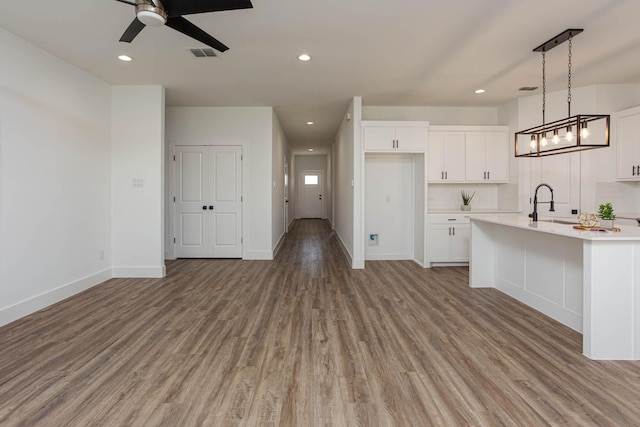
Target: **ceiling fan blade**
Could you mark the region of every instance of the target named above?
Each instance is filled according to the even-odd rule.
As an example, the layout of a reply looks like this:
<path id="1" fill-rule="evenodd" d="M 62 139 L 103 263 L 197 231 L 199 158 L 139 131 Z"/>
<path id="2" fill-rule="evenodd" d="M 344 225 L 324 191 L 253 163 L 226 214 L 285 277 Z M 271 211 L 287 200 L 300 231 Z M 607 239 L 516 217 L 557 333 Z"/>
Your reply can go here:
<path id="1" fill-rule="evenodd" d="M 146 25 L 141 22 L 136 17 L 125 31 L 121 37 L 119 41 L 124 42 L 130 43 L 140 32 Z"/>
<path id="2" fill-rule="evenodd" d="M 182 17 L 169 17 L 165 25 L 209 46 L 221 52 L 228 50 L 228 47 L 201 29 Z"/>
<path id="3" fill-rule="evenodd" d="M 135 7 L 135 2 L 130 1 L 126 0 L 116 0 L 116 1 L 131 5 L 134 5 Z"/>
<path id="4" fill-rule="evenodd" d="M 184 15 L 231 10 L 254 8 L 250 0 L 162 0 L 164 7 L 167 12 L 168 16 L 173 17 Z"/>

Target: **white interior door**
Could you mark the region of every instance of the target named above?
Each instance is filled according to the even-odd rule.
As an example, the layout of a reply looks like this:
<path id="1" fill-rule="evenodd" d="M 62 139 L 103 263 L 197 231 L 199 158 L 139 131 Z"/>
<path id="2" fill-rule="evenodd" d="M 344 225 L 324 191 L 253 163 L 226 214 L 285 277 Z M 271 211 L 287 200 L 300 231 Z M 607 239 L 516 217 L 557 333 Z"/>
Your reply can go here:
<path id="1" fill-rule="evenodd" d="M 299 191 L 300 197 L 299 212 L 300 218 L 323 218 L 323 171 L 302 171 L 300 174 Z"/>
<path id="2" fill-rule="evenodd" d="M 183 258 L 242 258 L 241 146 L 177 146 L 175 153 L 175 186 L 176 190 L 175 203 L 175 247 L 176 257 Z"/>
<path id="3" fill-rule="evenodd" d="M 210 178 L 209 214 L 211 218 L 210 237 L 210 257 L 217 258 L 242 258 L 242 214 L 241 147 L 237 146 L 209 146 Z"/>
<path id="4" fill-rule="evenodd" d="M 208 211 L 207 198 L 208 186 L 207 182 L 209 173 L 208 147 L 202 146 L 176 147 L 175 158 L 175 187 L 176 191 L 174 207 L 175 217 L 175 249 L 177 257 L 195 258 L 208 257 L 209 252 L 207 238 L 209 234 L 208 225 Z"/>

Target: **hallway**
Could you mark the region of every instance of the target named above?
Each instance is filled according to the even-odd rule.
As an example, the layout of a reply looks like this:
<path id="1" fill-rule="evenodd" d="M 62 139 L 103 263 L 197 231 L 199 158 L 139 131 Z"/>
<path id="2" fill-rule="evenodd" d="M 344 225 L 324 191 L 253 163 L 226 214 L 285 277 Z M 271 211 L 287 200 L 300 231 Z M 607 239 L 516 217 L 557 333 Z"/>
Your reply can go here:
<path id="1" fill-rule="evenodd" d="M 365 270 L 351 270 L 326 220 L 297 220 L 274 261 L 209 260 L 197 259 L 169 261 L 165 279 L 114 279 L 0 329 L 0 426 L 37 425 L 301 426 L 548 425 L 633 425 L 640 419 L 640 364 L 633 362 L 597 362 L 581 356 L 581 335 L 492 289 L 469 289 L 467 268 L 422 268 L 410 261 L 368 261 Z"/>

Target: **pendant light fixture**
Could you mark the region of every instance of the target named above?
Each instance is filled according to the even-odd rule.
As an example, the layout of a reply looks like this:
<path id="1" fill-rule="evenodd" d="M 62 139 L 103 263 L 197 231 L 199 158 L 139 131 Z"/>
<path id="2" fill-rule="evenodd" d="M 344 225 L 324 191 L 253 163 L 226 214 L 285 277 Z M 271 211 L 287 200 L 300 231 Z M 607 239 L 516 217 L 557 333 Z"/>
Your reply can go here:
<path id="1" fill-rule="evenodd" d="M 538 126 L 515 133 L 515 157 L 539 157 L 581 151 L 591 149 L 609 147 L 609 137 L 610 115 L 581 115 L 571 116 L 572 38 L 582 32 L 582 29 L 567 29 L 567 30 L 532 50 L 542 53 L 543 83 L 542 125 Z M 568 114 L 567 118 L 548 123 L 546 121 L 546 52 L 561 44 L 568 40 L 568 93 L 567 98 Z"/>

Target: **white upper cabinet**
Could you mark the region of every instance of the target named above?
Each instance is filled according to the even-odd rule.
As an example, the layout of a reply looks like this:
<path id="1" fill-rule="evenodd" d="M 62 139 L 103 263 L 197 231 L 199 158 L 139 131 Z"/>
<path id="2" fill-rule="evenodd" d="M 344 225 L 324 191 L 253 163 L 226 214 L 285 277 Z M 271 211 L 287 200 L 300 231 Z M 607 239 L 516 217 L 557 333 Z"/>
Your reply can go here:
<path id="1" fill-rule="evenodd" d="M 619 180 L 640 180 L 640 107 L 615 114 L 615 141 L 617 161 L 616 164 L 616 178 Z"/>
<path id="2" fill-rule="evenodd" d="M 507 131 L 496 131 L 478 132 L 475 131 L 471 132 L 466 132 L 466 182 L 506 182 L 508 178 L 508 137 Z"/>
<path id="3" fill-rule="evenodd" d="M 428 182 L 464 182 L 465 178 L 465 136 L 464 132 L 446 132 L 437 131 L 429 133 L 428 160 Z"/>
<path id="4" fill-rule="evenodd" d="M 362 121 L 362 130 L 363 146 L 365 151 L 374 152 L 422 152 L 426 151 L 427 143 L 427 132 L 428 122 L 409 122 Z"/>
<path id="5" fill-rule="evenodd" d="M 485 183 L 503 183 L 508 181 L 508 128 L 504 126 L 432 126 L 429 132 L 428 165 L 429 165 L 428 180 L 432 183 L 458 183 L 462 182 Z"/>

